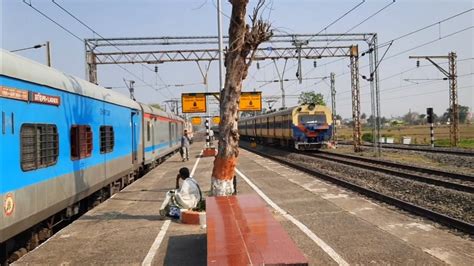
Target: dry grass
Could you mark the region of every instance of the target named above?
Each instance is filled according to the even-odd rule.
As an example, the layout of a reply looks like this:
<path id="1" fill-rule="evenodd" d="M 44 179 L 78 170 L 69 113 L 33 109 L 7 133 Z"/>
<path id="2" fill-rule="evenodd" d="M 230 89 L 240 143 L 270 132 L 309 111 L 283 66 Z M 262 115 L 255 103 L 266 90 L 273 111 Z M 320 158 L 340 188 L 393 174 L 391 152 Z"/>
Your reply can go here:
<path id="1" fill-rule="evenodd" d="M 404 136 L 411 137 L 412 139 L 412 144 L 430 144 L 430 129 L 429 125 L 420 125 L 418 126 L 396 126 L 382 129 L 381 132 L 382 136 L 391 137 L 395 137 L 395 143 L 401 143 Z M 460 131 L 461 147 L 474 148 L 474 124 L 462 124 L 460 127 Z M 449 125 L 441 125 L 439 126 L 435 126 L 434 130 L 435 134 L 435 139 L 439 141 L 438 144 L 443 146 L 449 143 Z M 338 128 L 338 138 L 344 140 L 350 140 L 352 137 L 352 128 L 346 127 L 344 128 Z M 372 128 L 363 128 L 362 134 L 372 132 Z"/>
<path id="2" fill-rule="evenodd" d="M 425 156 L 421 154 L 400 152 L 384 151 L 381 158 L 387 160 L 400 163 L 405 163 L 422 167 L 429 167 L 442 170 L 457 172 L 472 173 L 472 169 L 465 167 L 460 167 L 452 164 L 442 163 L 432 158 Z M 374 157 L 373 151 L 368 150 L 358 153 L 354 152 L 352 147 L 344 146 L 339 146 L 336 150 L 332 150 L 333 152 L 340 153 L 355 155 L 372 158 Z"/>

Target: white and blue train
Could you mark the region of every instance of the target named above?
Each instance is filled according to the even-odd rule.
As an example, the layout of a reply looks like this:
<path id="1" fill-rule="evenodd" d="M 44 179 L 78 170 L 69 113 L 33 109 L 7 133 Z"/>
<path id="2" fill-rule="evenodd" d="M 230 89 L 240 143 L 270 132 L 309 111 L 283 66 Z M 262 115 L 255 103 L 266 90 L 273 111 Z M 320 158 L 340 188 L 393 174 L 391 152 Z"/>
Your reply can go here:
<path id="1" fill-rule="evenodd" d="M 73 216 L 93 201 L 109 196 L 134 180 L 144 171 L 154 166 L 179 148 L 179 143 L 185 124 L 180 117 L 134 101 L 120 94 L 35 62 L 2 50 L 0 55 L 0 105 L 1 111 L 0 124 L 0 199 L 2 206 L 0 221 L 0 255 L 3 259 L 17 249 L 21 240 L 27 244 L 28 249 L 34 248 L 37 244 L 51 233 L 51 227 L 62 219 Z"/>

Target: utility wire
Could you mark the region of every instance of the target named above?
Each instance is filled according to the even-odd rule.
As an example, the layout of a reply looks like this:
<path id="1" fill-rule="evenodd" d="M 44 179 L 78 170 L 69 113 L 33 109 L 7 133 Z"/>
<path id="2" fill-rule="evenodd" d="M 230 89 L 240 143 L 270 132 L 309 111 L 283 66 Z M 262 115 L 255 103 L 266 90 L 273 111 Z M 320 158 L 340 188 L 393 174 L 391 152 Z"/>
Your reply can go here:
<path id="1" fill-rule="evenodd" d="M 334 39 L 327 43 L 327 44 L 325 48 L 329 47 L 329 45 L 335 41 L 339 40 L 343 35 L 348 33 L 350 32 L 361 25 L 369 20 L 378 14 L 392 5 L 397 1 L 393 0 L 392 1 L 392 2 L 386 5 L 377 11 L 373 13 L 367 17 L 357 24 L 352 27 L 341 35 L 340 35 L 335 39 Z"/>
<path id="2" fill-rule="evenodd" d="M 370 15 L 355 25 L 345 32 L 342 34 L 346 34 L 350 32 L 361 25 L 369 20 L 378 14 L 392 5 L 397 1 L 393 0 L 389 3 L 375 12 Z M 340 36 L 333 40 L 327 43 L 325 48 L 328 48 L 330 44 L 339 39 L 344 35 L 340 35 Z M 338 59 L 333 61 L 334 62 L 338 62 L 336 61 L 344 60 L 342 59 Z M 306 74 L 310 73 L 316 69 L 312 69 Z M 322 83 L 324 81 L 322 80 L 316 84 Z M 366 1 L 362 1 L 364 2 L 359 3 L 360 6 L 362 4 Z M 381 60 L 380 60 L 378 64 L 380 64 Z M 303 89 L 300 89 L 296 91 L 299 91 Z M 308 88 L 309 86 L 305 87 Z"/>
<path id="3" fill-rule="evenodd" d="M 388 57 L 384 59 L 386 61 L 416 49 L 426 46 L 439 41 L 443 39 L 451 37 L 455 35 L 474 28 L 474 26 L 471 26 L 464 28 L 455 32 L 453 32 L 447 35 L 432 40 L 416 46 L 405 50 L 393 55 Z M 350 73 L 351 72 L 347 71 L 337 75 L 335 76 L 339 77 Z M 359 69 L 365 68 L 369 66 L 370 65 L 366 65 L 359 67 Z"/>
<path id="4" fill-rule="evenodd" d="M 425 82 L 423 82 L 398 86 L 383 89 L 380 91 L 391 93 L 397 91 L 404 90 L 404 89 L 418 86 L 422 86 L 432 84 L 440 83 L 446 80 L 440 79 L 431 79 L 433 80 L 428 80 Z M 458 78 L 461 78 L 474 75 L 474 73 L 468 73 L 466 74 L 458 75 Z M 350 96 L 348 97 L 339 98 L 339 101 L 344 101 L 352 99 Z M 361 95 L 369 95 L 370 93 L 368 92 L 366 93 L 361 93 Z M 473 87 L 471 86 L 463 86 L 466 87 Z M 447 89 L 443 89 L 444 92 Z M 458 88 L 459 89 L 462 87 Z"/>
<path id="5" fill-rule="evenodd" d="M 359 3 L 346 12 L 335 20 L 326 26 L 317 33 L 315 33 L 317 34 L 306 41 L 309 42 L 315 38 L 317 36 L 324 31 L 325 31 L 330 27 L 355 10 L 365 3 L 365 0 L 364 0 Z"/>
<path id="6" fill-rule="evenodd" d="M 380 44 L 375 48 L 380 48 L 389 45 L 392 41 L 396 41 L 402 39 L 420 32 L 435 26 L 439 26 L 443 23 L 456 18 L 465 14 L 473 11 L 474 9 L 474 8 L 472 8 L 456 14 L 446 18 L 435 22 L 417 29 L 407 33 L 401 35 L 394 38 L 393 39 L 382 44 Z M 340 59 L 334 60 L 324 64 L 325 65 L 333 64 L 334 63 L 345 59 L 342 58 Z M 350 72 L 345 73 L 346 74 Z"/>
<path id="7" fill-rule="evenodd" d="M 124 51 L 114 44 L 107 40 L 104 36 L 100 34 L 76 16 L 71 12 L 62 6 L 54 0 L 51 1 L 59 8 L 67 14 L 73 18 L 82 25 L 104 40 L 118 50 L 123 53 L 124 53 Z M 146 65 L 142 63 L 140 64 L 150 71 L 154 73 L 155 73 L 151 68 Z M 166 84 L 158 73 L 156 71 L 156 75 L 157 75 L 164 85 L 166 85 Z M 173 96 L 172 92 L 167 88 L 166 88 L 171 97 Z M 127 57 L 130 61 L 130 57 L 127 55 L 124 56 Z"/>
<path id="8" fill-rule="evenodd" d="M 379 45 L 378 47 L 386 46 L 387 45 L 392 41 L 400 40 L 401 39 L 412 35 L 425 30 L 434 26 L 439 25 L 445 22 L 460 16 L 473 11 L 474 9 L 474 8 L 472 8 L 467 10 L 466 10 L 444 19 L 433 23 L 418 29 L 405 34 L 399 36 L 393 39 L 392 40 Z"/>
<path id="9" fill-rule="evenodd" d="M 67 32 L 74 37 L 80 41 L 83 42 L 84 40 L 66 28 L 59 23 L 54 20 L 44 13 L 36 8 L 31 4 L 31 0 L 29 3 L 25 0 L 21 0 L 24 1 L 22 2 L 29 6 L 34 10 L 40 14 L 44 17 L 52 22 L 62 29 Z"/>
<path id="10" fill-rule="evenodd" d="M 29 3 L 25 0 L 22 0 L 23 2 L 24 3 L 40 14 L 47 19 L 77 39 L 83 44 L 84 40 L 62 25 L 51 18 L 47 15 L 36 8 L 31 4 L 31 0 Z M 142 81 L 142 82 L 158 92 L 164 97 L 166 97 L 160 91 L 156 90 L 153 86 L 149 84 L 134 73 L 125 68 L 120 65 L 115 65 L 131 75 Z"/>

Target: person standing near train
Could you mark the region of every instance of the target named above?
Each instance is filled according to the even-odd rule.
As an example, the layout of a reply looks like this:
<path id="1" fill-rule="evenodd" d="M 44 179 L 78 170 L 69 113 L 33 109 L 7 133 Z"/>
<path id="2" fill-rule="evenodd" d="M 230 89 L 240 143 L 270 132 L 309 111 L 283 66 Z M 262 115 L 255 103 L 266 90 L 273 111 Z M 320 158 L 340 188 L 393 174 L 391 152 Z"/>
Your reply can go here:
<path id="1" fill-rule="evenodd" d="M 184 133 L 181 139 L 181 152 L 182 160 L 183 162 L 187 160 L 189 161 L 189 154 L 190 140 L 187 133 L 187 130 L 184 130 Z"/>

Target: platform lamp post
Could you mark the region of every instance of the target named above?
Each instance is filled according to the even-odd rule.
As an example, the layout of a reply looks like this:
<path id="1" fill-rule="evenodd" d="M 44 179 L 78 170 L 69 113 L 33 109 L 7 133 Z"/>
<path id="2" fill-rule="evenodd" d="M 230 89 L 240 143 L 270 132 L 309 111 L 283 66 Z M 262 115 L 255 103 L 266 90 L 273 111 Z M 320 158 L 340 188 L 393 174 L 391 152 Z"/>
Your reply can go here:
<path id="1" fill-rule="evenodd" d="M 43 44 L 39 44 L 29 47 L 22 48 L 9 51 L 13 53 L 28 50 L 33 49 L 37 49 L 42 47 L 46 47 L 46 63 L 50 68 L 51 66 L 51 54 L 50 43 L 48 40 L 47 42 Z"/>

